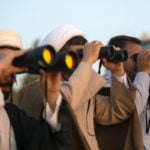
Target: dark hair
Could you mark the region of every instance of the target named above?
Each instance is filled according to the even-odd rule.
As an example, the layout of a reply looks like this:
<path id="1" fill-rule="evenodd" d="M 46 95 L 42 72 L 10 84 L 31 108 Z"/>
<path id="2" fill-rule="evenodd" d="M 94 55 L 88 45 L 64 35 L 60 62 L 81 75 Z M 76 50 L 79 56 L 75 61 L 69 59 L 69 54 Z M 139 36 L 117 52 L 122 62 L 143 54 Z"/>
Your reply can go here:
<path id="1" fill-rule="evenodd" d="M 126 47 L 125 46 L 129 43 L 132 43 L 140 45 L 142 42 L 141 40 L 135 37 L 133 37 L 125 35 L 121 35 L 113 37 L 109 40 L 108 45 L 114 45 L 114 46 L 122 48 L 122 49 Z"/>
<path id="2" fill-rule="evenodd" d="M 13 46 L 9 46 L 5 45 L 7 46 L 0 46 L 0 49 L 7 48 L 14 50 L 18 50 L 17 51 L 21 49 Z"/>
<path id="3" fill-rule="evenodd" d="M 86 42 L 87 44 L 87 39 L 83 38 L 85 37 L 80 36 L 76 36 L 74 37 L 73 37 L 69 40 L 68 41 L 63 47 L 62 49 L 63 49 L 71 45 L 85 45 Z"/>

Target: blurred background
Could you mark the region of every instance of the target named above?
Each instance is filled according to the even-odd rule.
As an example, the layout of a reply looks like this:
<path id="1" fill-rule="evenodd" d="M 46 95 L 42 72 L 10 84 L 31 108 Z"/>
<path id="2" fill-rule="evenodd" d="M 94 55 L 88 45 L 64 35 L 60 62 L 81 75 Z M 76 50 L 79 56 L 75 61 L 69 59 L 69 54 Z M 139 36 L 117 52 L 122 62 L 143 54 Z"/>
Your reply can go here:
<path id="1" fill-rule="evenodd" d="M 6 30 L 15 31 L 21 34 L 24 45 L 24 48 L 37 47 L 40 41 L 52 30 L 58 26 L 68 23 L 74 25 L 86 33 L 87 38 L 89 41 L 94 40 L 101 40 L 105 45 L 112 36 L 123 34 L 134 36 L 143 39 L 143 48 L 150 48 L 150 21 L 149 17 L 150 13 L 150 1 L 148 0 L 92 0 L 0 0 L 0 30 Z M 17 82 L 15 86 L 15 92 L 19 91 L 21 87 L 29 82 L 38 78 L 38 76 L 32 75 L 24 75 L 18 77 Z M 97 62 L 93 67 L 97 70 Z"/>

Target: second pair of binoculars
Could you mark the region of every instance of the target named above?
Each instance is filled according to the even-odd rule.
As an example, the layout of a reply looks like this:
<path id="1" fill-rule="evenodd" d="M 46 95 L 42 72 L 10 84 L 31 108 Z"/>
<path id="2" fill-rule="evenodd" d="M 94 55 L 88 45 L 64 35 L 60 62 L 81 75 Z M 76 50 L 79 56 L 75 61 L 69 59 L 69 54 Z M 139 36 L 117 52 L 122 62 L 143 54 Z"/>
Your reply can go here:
<path id="1" fill-rule="evenodd" d="M 98 59 L 100 59 L 105 58 L 107 61 L 115 63 L 116 62 L 122 62 L 127 61 L 128 57 L 128 54 L 126 50 L 122 49 L 118 50 L 115 50 L 113 46 L 105 46 L 101 48 Z M 81 49 L 77 51 L 77 53 L 80 59 L 83 57 L 83 50 Z"/>
<path id="2" fill-rule="evenodd" d="M 72 51 L 59 51 L 57 54 L 53 47 L 49 45 L 45 45 L 34 49 L 26 53 L 22 56 L 18 57 L 14 59 L 13 64 L 14 66 L 27 68 L 27 72 L 31 73 L 38 74 L 40 69 L 42 69 L 48 72 L 49 71 L 71 71 L 75 69 L 78 64 L 78 57 L 76 53 Z"/>

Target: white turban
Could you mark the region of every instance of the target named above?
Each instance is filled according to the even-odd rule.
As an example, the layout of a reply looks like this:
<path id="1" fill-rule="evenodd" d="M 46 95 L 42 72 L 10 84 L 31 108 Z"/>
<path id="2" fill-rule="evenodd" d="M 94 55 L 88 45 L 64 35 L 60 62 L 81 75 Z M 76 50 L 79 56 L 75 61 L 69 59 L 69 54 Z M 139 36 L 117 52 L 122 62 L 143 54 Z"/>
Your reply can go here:
<path id="1" fill-rule="evenodd" d="M 80 36 L 85 37 L 85 34 L 81 31 L 72 25 L 68 24 L 67 25 L 63 25 L 55 29 L 47 35 L 45 39 L 42 41 L 41 45 L 50 45 L 54 47 L 54 49 L 58 52 L 66 43 L 68 41 L 72 38 L 76 36 Z"/>
<path id="2" fill-rule="evenodd" d="M 15 32 L 5 31 L 0 30 L 0 46 L 8 46 L 17 48 L 22 49 L 23 47 L 23 46 L 20 35 L 19 34 Z"/>

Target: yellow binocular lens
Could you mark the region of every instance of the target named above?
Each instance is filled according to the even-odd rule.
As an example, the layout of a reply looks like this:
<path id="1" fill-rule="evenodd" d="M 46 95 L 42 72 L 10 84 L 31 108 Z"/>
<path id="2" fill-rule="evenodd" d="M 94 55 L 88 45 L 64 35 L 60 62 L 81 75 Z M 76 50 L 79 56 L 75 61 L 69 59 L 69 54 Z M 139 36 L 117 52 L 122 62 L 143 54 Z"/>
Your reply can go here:
<path id="1" fill-rule="evenodd" d="M 71 56 L 73 55 L 69 55 L 69 54 L 65 56 L 65 63 L 68 69 L 70 69 L 70 70 L 75 68 L 75 61 L 73 57 Z"/>
<path id="2" fill-rule="evenodd" d="M 53 62 L 53 57 L 50 51 L 48 50 L 50 49 L 45 48 L 43 51 L 42 55 L 43 59 L 44 60 L 46 64 L 51 64 L 52 60 Z"/>

